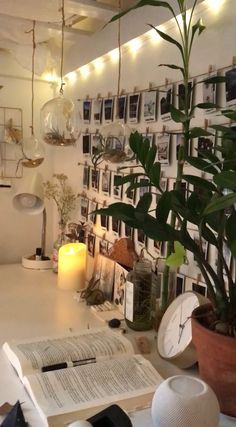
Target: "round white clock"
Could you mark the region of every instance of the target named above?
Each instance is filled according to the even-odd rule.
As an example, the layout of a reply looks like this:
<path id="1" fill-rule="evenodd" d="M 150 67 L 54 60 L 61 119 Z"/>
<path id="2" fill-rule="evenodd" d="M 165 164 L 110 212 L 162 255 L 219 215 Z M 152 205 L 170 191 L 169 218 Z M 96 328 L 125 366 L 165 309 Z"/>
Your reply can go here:
<path id="1" fill-rule="evenodd" d="M 200 294 L 190 291 L 188 291 L 178 296 L 169 306 L 163 316 L 159 327 L 157 339 L 157 348 L 161 357 L 172 362 L 181 368 L 186 368 L 192 366 L 197 360 L 195 349 L 192 343 L 191 315 L 193 310 L 200 305 L 207 302 L 208 300 Z"/>

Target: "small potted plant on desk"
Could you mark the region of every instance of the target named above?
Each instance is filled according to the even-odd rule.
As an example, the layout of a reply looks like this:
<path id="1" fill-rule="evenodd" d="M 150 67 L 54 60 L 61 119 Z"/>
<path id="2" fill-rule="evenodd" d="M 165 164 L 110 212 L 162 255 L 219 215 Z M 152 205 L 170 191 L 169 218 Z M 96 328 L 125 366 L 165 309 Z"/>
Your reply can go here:
<path id="1" fill-rule="evenodd" d="M 189 65 L 192 46 L 196 35 L 200 35 L 205 29 L 200 18 L 193 24 L 196 1 L 187 19 L 187 0 L 178 0 L 179 13 L 182 17 L 182 26 L 179 22 L 170 1 L 145 1 L 141 0 L 133 9 L 147 5 L 167 8 L 173 16 L 179 33 L 179 40 L 174 39 L 169 35 L 153 27 L 163 39 L 176 47 L 180 54 L 181 65 L 169 64 L 160 64 L 179 71 L 182 75 L 184 87 L 184 109 L 178 109 L 170 104 L 170 112 L 172 120 L 182 125 L 183 142 L 178 152 L 177 172 L 174 189 L 169 191 L 161 189 L 161 165 L 156 159 L 157 146 L 151 146 L 149 141 L 137 132 L 131 134 L 129 141 L 130 147 L 136 156 L 142 169 L 136 173 L 131 173 L 116 181 L 116 185 L 129 184 L 129 190 L 142 187 L 138 177 L 145 175 L 149 180 L 150 189 L 156 189 L 159 195 L 154 217 L 150 212 L 152 200 L 152 192 L 145 193 L 135 207 L 124 203 L 115 203 L 104 209 L 100 209 L 98 213 L 112 216 L 135 228 L 143 230 L 146 236 L 156 241 L 168 241 L 167 257 L 168 261 L 164 271 L 164 284 L 162 294 L 162 308 L 163 314 L 168 305 L 168 281 L 170 264 L 177 266 L 183 261 L 184 253 L 183 248 L 193 254 L 207 287 L 207 293 L 211 303 L 203 308 L 195 310 L 192 317 L 193 341 L 197 348 L 200 374 L 213 388 L 219 400 L 222 412 L 236 417 L 236 282 L 227 262 L 226 252 L 230 252 L 234 260 L 236 256 L 236 213 L 235 209 L 236 197 L 236 131 L 227 125 L 216 125 L 211 127 L 210 131 L 197 127 L 191 127 L 191 121 L 197 109 L 206 109 L 217 106 L 207 102 L 189 107 L 190 92 L 195 88 L 189 86 Z M 190 144 L 193 138 L 212 136 L 212 132 L 219 132 L 218 141 L 212 150 L 198 149 L 198 157 L 188 156 Z M 213 266 L 204 255 L 203 241 L 207 241 L 216 252 L 217 266 Z M 224 110 L 221 116 L 226 120 L 236 121 L 236 111 Z M 225 83 L 227 78 L 219 76 L 203 80 L 208 84 Z M 195 191 L 183 193 L 181 184 L 185 182 L 193 185 Z M 193 223 L 199 234 L 197 242 L 190 234 L 189 228 Z M 185 162 L 192 166 L 192 174 L 185 174 Z M 118 19 L 130 10 L 116 16 L 111 21 Z M 198 176 L 199 170 L 204 176 Z"/>

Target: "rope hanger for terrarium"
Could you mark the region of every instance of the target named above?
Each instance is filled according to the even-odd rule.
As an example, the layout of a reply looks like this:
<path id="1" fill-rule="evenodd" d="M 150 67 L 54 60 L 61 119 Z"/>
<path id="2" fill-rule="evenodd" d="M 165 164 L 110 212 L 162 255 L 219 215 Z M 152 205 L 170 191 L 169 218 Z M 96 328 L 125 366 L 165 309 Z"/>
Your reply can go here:
<path id="1" fill-rule="evenodd" d="M 60 75 L 60 81 L 61 79 L 60 91 L 59 91 L 62 96 L 64 91 L 62 87 L 66 84 L 63 82 L 63 75 L 64 57 L 64 39 L 65 21 L 65 7 L 64 0 L 62 0 L 62 4 L 60 9 L 58 10 L 61 11 L 61 18 L 62 16 L 61 23 L 61 56 Z"/>
<path id="2" fill-rule="evenodd" d="M 35 52 L 36 48 L 35 33 L 36 22 L 37 21 L 33 20 L 33 28 L 26 32 L 27 34 L 32 33 L 32 59 L 31 64 L 32 62 L 31 71 L 32 69 L 31 80 L 31 127 L 30 125 L 31 131 L 31 135 L 34 136 L 34 87 L 35 67 Z"/>

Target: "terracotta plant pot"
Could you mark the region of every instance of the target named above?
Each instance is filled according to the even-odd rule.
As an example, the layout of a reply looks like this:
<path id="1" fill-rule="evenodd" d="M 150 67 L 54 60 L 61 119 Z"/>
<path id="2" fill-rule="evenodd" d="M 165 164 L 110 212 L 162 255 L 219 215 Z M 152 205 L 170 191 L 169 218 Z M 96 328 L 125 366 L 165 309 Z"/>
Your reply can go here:
<path id="1" fill-rule="evenodd" d="M 200 377 L 213 389 L 219 401 L 221 412 L 230 416 L 236 417 L 236 338 L 233 338 L 221 335 L 208 329 L 201 324 L 198 319 L 198 316 L 208 312 L 211 308 L 210 303 L 196 308 L 193 312 L 192 325 L 192 336 L 193 342 L 196 348 L 199 366 Z"/>

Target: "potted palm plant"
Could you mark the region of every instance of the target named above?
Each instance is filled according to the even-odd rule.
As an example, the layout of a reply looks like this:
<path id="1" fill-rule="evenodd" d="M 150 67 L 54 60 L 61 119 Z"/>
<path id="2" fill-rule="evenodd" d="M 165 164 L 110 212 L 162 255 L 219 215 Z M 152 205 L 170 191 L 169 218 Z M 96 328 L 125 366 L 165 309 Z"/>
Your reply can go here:
<path id="1" fill-rule="evenodd" d="M 132 8 L 112 18 L 112 22 L 119 19 L 127 12 L 147 5 L 167 8 L 174 19 L 178 30 L 179 39 L 174 39 L 169 35 L 154 27 L 155 31 L 167 42 L 175 46 L 180 55 L 180 64 L 160 64 L 182 73 L 184 88 L 184 110 L 180 110 L 171 105 L 170 109 L 172 120 L 182 125 L 183 143 L 178 152 L 178 162 L 174 190 L 166 191 L 161 188 L 161 165 L 156 159 L 156 147 L 150 145 L 150 141 L 137 132 L 131 134 L 129 140 L 130 147 L 137 158 L 142 169 L 118 179 L 116 185 L 128 184 L 130 190 L 140 187 L 139 176 L 144 175 L 149 181 L 150 189 L 155 188 L 160 193 L 154 215 L 150 213 L 153 192 L 145 193 L 135 206 L 119 203 L 111 204 L 107 209 L 100 209 L 98 213 L 114 217 L 124 222 L 131 227 L 143 230 L 146 236 L 153 240 L 167 242 L 167 260 L 164 271 L 164 284 L 162 292 L 162 311 L 164 312 L 168 304 L 168 288 L 170 265 L 179 266 L 179 260 L 183 261 L 183 248 L 193 253 L 207 287 L 210 304 L 199 314 L 196 310 L 193 314 L 193 340 L 196 346 L 200 345 L 204 350 L 197 350 L 201 375 L 213 387 L 219 399 L 222 412 L 236 416 L 236 283 L 225 257 L 226 250 L 232 254 L 234 260 L 236 256 L 236 213 L 234 203 L 236 203 L 236 133 L 233 127 L 216 125 L 209 130 L 191 126 L 192 117 L 197 109 L 207 109 L 214 106 L 209 103 L 203 103 L 189 107 L 189 99 L 192 89 L 188 84 L 190 74 L 189 65 L 193 43 L 197 35 L 201 35 L 205 28 L 201 19 L 194 21 L 194 11 L 199 0 L 195 0 L 189 16 L 187 18 L 187 0 L 177 0 L 178 12 L 182 18 L 181 23 L 171 5 L 172 1 L 142 0 Z M 194 138 L 208 136 L 217 131 L 219 135 L 214 150 L 198 149 L 198 157 L 188 156 L 189 146 Z M 213 266 L 206 258 L 203 248 L 203 240 L 214 246 L 217 256 L 217 267 Z M 191 184 L 199 191 L 183 194 L 181 188 L 183 181 Z M 206 79 L 204 83 L 213 84 L 225 83 L 226 78 L 219 76 Z M 192 223 L 198 228 L 199 236 L 198 242 L 192 238 L 188 228 Z M 236 121 L 236 111 L 224 110 L 222 114 L 226 120 Z M 233 367 L 233 372 L 228 374 L 222 364 L 227 355 L 226 365 Z M 192 167 L 192 174 L 185 174 L 186 160 Z M 199 332 L 203 332 L 207 340 L 205 345 Z M 209 363 L 201 360 L 204 351 Z M 230 379 L 228 386 L 224 385 L 226 378 Z M 204 175 L 199 177 L 196 171 L 201 171 Z M 213 364 L 216 355 L 216 367 L 214 371 Z M 212 377 L 208 378 L 207 373 L 212 373 Z M 225 347 L 221 351 L 222 341 Z M 219 390 L 223 384 L 223 391 Z M 216 340 L 216 349 L 213 347 Z"/>

